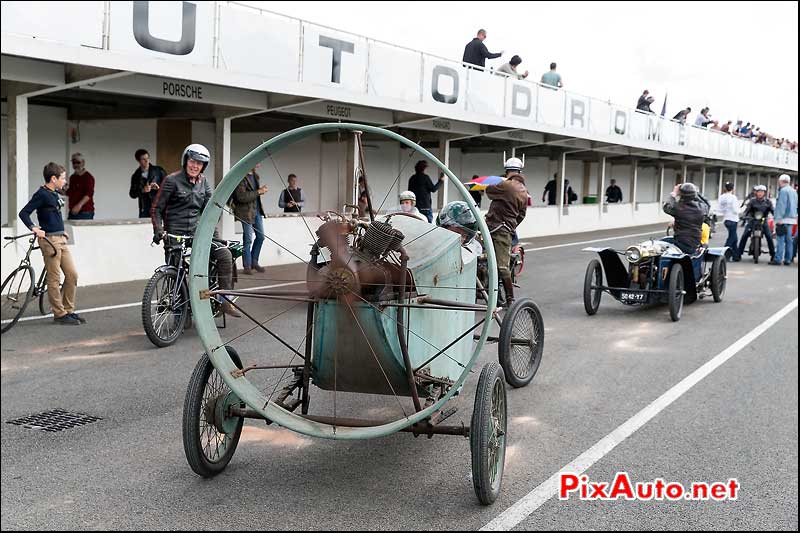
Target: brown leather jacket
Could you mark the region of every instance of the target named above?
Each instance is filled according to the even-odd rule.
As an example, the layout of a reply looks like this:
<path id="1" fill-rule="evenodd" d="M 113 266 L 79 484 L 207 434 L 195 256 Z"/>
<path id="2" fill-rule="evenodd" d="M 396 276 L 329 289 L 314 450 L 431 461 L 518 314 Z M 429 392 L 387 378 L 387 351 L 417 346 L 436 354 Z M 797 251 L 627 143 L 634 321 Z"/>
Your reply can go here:
<path id="1" fill-rule="evenodd" d="M 524 219 L 526 215 L 528 200 L 528 193 L 523 176 L 519 174 L 512 174 L 509 178 L 499 184 L 487 187 L 486 194 L 491 202 L 486 218 L 487 225 L 492 232 L 502 227 L 511 233 L 515 232 L 517 227 Z"/>

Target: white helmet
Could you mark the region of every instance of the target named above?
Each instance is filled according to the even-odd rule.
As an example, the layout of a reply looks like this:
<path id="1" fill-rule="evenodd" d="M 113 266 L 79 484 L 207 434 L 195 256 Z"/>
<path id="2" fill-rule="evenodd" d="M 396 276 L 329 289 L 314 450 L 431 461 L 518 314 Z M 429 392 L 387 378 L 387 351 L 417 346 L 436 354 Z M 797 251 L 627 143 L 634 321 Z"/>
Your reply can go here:
<path id="1" fill-rule="evenodd" d="M 504 166 L 505 170 L 514 170 L 521 171 L 524 167 L 523 162 L 519 158 L 513 157 L 506 161 Z"/>
<path id="2" fill-rule="evenodd" d="M 399 201 L 401 202 L 405 200 L 411 200 L 413 203 L 413 205 L 416 205 L 416 194 L 411 191 L 408 190 L 401 192 L 399 196 Z"/>
<path id="3" fill-rule="evenodd" d="M 205 172 L 210 160 L 210 154 L 207 148 L 200 144 L 191 144 L 184 149 L 182 156 L 182 167 L 185 172 L 187 162 L 189 158 L 196 161 L 203 163 L 203 166 L 201 172 Z"/>

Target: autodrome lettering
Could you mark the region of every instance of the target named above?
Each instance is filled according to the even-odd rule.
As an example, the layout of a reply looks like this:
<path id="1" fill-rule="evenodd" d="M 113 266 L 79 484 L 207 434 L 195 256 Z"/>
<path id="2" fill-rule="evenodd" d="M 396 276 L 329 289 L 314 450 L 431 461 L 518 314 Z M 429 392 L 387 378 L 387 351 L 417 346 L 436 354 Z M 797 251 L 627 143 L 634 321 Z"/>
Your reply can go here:
<path id="1" fill-rule="evenodd" d="M 162 95 L 184 98 L 191 100 L 203 100 L 203 87 L 200 85 L 191 84 L 176 82 L 165 82 L 162 83 Z"/>

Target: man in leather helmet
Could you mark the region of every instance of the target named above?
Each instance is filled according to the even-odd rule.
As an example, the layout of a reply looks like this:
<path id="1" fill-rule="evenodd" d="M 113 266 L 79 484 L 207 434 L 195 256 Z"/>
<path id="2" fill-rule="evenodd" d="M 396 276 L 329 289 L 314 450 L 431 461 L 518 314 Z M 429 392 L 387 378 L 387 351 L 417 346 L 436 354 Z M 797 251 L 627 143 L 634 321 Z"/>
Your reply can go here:
<path id="1" fill-rule="evenodd" d="M 694 254 L 701 243 L 702 235 L 702 227 L 707 210 L 706 206 L 698 201 L 698 188 L 692 183 L 688 182 L 676 186 L 670 195 L 669 199 L 663 206 L 664 212 L 674 218 L 674 244 L 687 254 Z"/>
<path id="2" fill-rule="evenodd" d="M 768 225 L 768 214 L 774 214 L 774 208 L 772 202 L 767 196 L 767 190 L 766 186 L 760 184 L 753 187 L 754 197 L 749 200 L 742 216 L 748 220 L 745 229 L 739 242 L 739 248 L 738 252 L 740 256 L 744 253 L 748 241 L 753 231 L 756 222 L 755 217 L 757 212 L 761 214 L 762 233 L 764 238 L 767 242 L 770 258 L 774 261 L 775 251 L 771 231 Z"/>
<path id="3" fill-rule="evenodd" d="M 194 235 L 201 213 L 213 194 L 211 188 L 203 173 L 210 161 L 210 154 L 204 146 L 199 144 L 188 145 L 182 155 L 182 169 L 164 177 L 151 209 L 151 216 L 154 233 L 153 242 L 158 244 L 163 238 L 168 245 L 171 240 L 165 233 L 180 235 Z M 229 249 L 221 246 L 212 246 L 211 256 L 217 261 L 217 268 L 220 290 L 233 290 L 233 259 Z M 233 317 L 242 317 L 226 299 L 221 306 L 223 312 Z"/>

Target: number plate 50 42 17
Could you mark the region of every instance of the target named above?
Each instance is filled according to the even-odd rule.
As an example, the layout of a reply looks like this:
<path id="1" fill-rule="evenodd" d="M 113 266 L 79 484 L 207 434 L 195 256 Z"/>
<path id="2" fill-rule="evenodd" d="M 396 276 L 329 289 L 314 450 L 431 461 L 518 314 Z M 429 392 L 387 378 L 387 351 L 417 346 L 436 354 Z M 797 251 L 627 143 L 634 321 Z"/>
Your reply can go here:
<path id="1" fill-rule="evenodd" d="M 643 292 L 621 292 L 620 299 L 621 301 L 630 302 L 642 302 L 646 301 L 647 294 Z"/>

